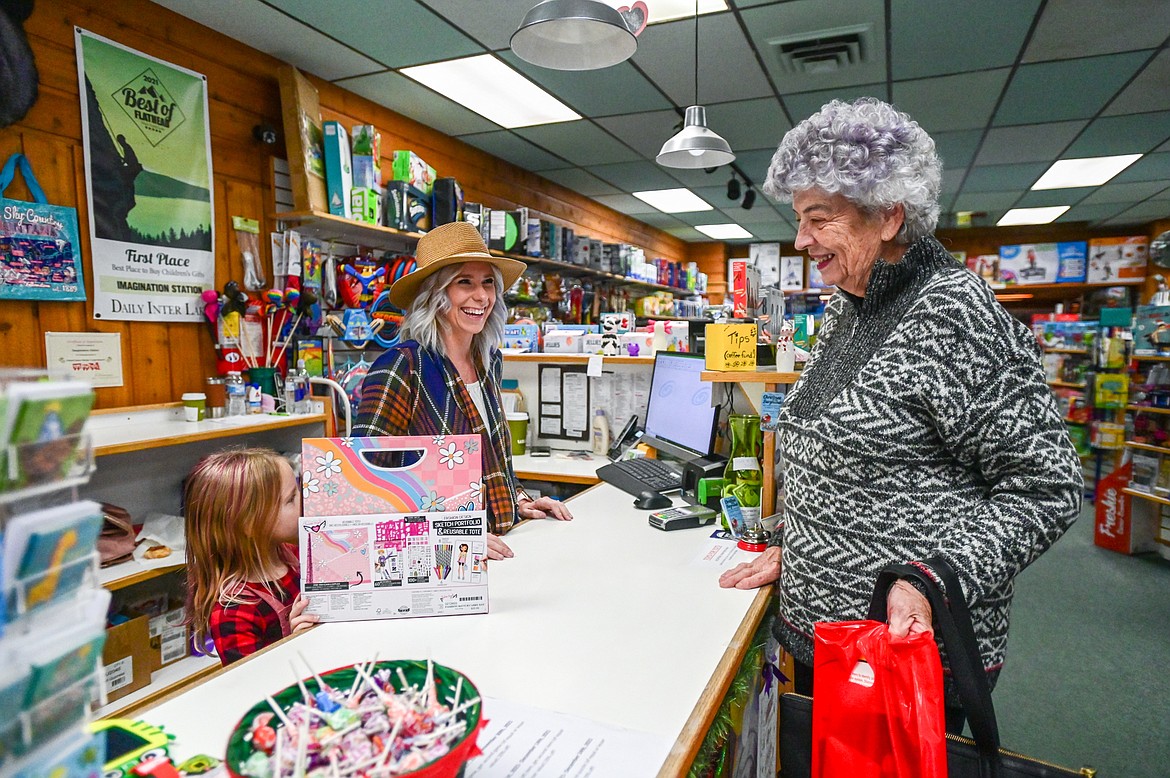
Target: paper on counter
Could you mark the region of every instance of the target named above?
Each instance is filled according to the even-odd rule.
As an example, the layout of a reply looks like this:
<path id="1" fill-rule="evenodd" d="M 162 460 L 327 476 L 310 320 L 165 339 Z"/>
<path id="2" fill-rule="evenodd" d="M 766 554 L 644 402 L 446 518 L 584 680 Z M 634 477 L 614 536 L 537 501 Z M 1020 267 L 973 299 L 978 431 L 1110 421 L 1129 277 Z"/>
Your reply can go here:
<path id="1" fill-rule="evenodd" d="M 728 539 L 711 537 L 706 539 L 698 554 L 691 561 L 692 566 L 711 567 L 726 569 L 743 562 L 751 562 L 758 554 L 739 549 L 734 539 Z"/>
<path id="2" fill-rule="evenodd" d="M 673 741 L 664 736 L 624 729 L 583 718 L 555 712 L 497 698 L 484 698 L 483 713 L 489 721 L 478 737 L 478 744 L 484 755 L 469 761 L 465 778 L 536 778 L 550 775 L 565 778 L 584 778 L 588 776 L 655 776 L 668 756 Z"/>

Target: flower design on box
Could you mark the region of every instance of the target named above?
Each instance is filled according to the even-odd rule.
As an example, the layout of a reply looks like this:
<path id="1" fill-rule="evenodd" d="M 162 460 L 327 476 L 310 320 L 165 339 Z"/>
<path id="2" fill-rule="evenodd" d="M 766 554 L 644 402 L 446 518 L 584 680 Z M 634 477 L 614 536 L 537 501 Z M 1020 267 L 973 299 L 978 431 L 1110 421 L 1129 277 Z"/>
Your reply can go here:
<path id="1" fill-rule="evenodd" d="M 302 482 L 303 496 L 307 498 L 311 494 L 316 493 L 320 491 L 320 481 L 315 477 L 311 471 L 307 470 L 302 473 Z"/>
<path id="2" fill-rule="evenodd" d="M 455 443 L 451 443 L 448 447 L 439 449 L 439 458 L 440 464 L 445 464 L 449 470 L 453 470 L 457 465 L 462 465 L 464 461 L 464 452 L 458 449 Z"/>
<path id="3" fill-rule="evenodd" d="M 469 483 L 469 490 L 471 491 L 473 500 L 477 500 L 480 496 L 482 491 L 482 482 L 477 480 Z"/>
<path id="4" fill-rule="evenodd" d="M 465 448 L 467 452 L 472 453 L 479 451 L 479 441 L 478 437 L 470 439 L 466 441 Z"/>
<path id="5" fill-rule="evenodd" d="M 329 479 L 335 474 L 340 474 L 342 470 L 342 463 L 340 459 L 335 458 L 333 452 L 328 451 L 322 456 L 314 458 L 318 465 L 316 472 L 321 473 L 325 479 Z"/>
<path id="6" fill-rule="evenodd" d="M 323 489 L 324 493 L 332 497 L 337 495 L 339 490 L 337 484 L 333 482 L 329 482 L 324 484 Z"/>
<path id="7" fill-rule="evenodd" d="M 444 435 L 436 435 L 433 439 L 434 445 L 439 446 L 443 446 L 445 441 Z"/>
<path id="8" fill-rule="evenodd" d="M 446 497 L 438 494 L 433 490 L 423 499 L 419 509 L 425 512 L 434 511 L 441 511 L 445 510 L 445 505 Z"/>
<path id="9" fill-rule="evenodd" d="M 341 446 L 348 448 L 353 448 L 353 437 L 346 437 L 339 440 Z"/>

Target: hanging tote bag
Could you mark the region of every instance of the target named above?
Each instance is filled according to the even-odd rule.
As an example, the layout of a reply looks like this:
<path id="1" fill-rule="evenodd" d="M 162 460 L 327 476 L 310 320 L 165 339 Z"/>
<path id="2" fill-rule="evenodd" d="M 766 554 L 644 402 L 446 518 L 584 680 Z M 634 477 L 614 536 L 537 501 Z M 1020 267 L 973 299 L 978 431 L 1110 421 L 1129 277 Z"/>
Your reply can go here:
<path id="1" fill-rule="evenodd" d="M 934 558 L 925 562 L 938 576 L 949 595 L 945 596 L 932 579 L 916 566 L 899 564 L 885 567 L 878 575 L 868 615 L 869 620 L 884 622 L 887 617 L 887 596 L 889 588 L 900 578 L 909 578 L 922 583 L 932 608 L 935 631 L 945 647 L 952 676 L 974 738 L 947 734 L 947 767 L 950 778 L 1092 778 L 1096 772 L 1088 767 L 1077 770 L 1055 765 L 1002 749 L 989 685 L 981 661 L 963 591 L 953 571 L 945 560 Z M 811 776 L 813 699 L 803 695 L 785 694 L 781 700 L 781 775 L 786 778 Z"/>
<path id="2" fill-rule="evenodd" d="M 75 208 L 49 204 L 25 154 L 17 153 L 11 156 L 0 171 L 0 299 L 82 301 L 86 299 L 82 273 L 77 213 Z M 4 198 L 4 192 L 13 180 L 18 167 L 35 202 L 28 202 Z"/>

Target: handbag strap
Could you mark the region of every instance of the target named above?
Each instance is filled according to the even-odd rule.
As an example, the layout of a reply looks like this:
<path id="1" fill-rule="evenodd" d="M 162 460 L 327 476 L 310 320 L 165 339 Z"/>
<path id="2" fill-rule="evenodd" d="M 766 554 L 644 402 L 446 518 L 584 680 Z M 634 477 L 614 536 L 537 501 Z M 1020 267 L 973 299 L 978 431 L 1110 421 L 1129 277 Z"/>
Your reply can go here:
<path id="1" fill-rule="evenodd" d="M 4 197 L 4 192 L 14 179 L 16 169 L 18 165 L 27 187 L 35 202 L 47 205 L 47 197 L 33 173 L 31 165 L 27 157 L 22 153 L 17 152 L 11 155 L 0 172 L 0 197 Z"/>
<path id="2" fill-rule="evenodd" d="M 971 620 L 961 585 L 949 564 L 940 558 L 931 558 L 924 562 L 941 580 L 950 596 L 945 595 L 933 578 L 916 565 L 896 564 L 885 567 L 878 574 L 868 616 L 872 620 L 884 622 L 888 619 L 887 599 L 888 591 L 898 579 L 908 578 L 922 583 L 932 609 L 934 625 L 947 651 L 948 662 L 960 700 L 969 720 L 984 774 L 991 777 L 999 776 L 1001 768 L 999 754 L 1000 742 L 997 722 L 986 674 L 983 670 Z"/>

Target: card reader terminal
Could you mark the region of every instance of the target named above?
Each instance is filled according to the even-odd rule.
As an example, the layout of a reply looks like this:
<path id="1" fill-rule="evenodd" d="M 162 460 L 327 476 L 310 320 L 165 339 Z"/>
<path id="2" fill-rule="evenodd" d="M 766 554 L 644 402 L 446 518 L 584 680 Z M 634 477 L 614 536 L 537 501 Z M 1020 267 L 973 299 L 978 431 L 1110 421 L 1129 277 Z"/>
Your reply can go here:
<path id="1" fill-rule="evenodd" d="M 666 531 L 681 529 L 694 528 L 713 523 L 718 512 L 704 506 L 692 505 L 685 505 L 651 513 L 648 519 L 650 526 Z"/>

